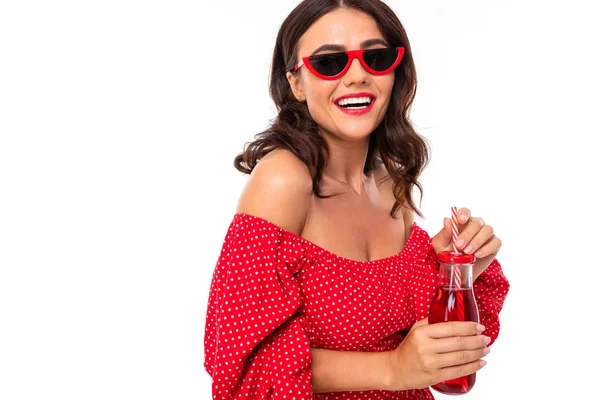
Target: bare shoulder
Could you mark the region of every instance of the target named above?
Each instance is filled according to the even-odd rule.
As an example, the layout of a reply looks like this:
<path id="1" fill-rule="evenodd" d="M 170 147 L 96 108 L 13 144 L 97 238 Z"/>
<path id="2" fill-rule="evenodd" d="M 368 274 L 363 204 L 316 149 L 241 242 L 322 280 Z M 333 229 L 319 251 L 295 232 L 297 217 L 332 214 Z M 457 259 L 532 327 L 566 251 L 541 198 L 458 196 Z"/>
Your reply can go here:
<path id="1" fill-rule="evenodd" d="M 302 231 L 308 213 L 313 192 L 312 178 L 307 166 L 291 152 L 285 149 L 276 149 L 265 156 L 259 161 L 251 173 L 239 199 L 236 212 L 250 214 L 267 220 L 280 227 L 299 235 Z"/>
<path id="2" fill-rule="evenodd" d="M 405 223 L 406 235 L 407 239 L 410 234 L 413 225 L 415 221 L 414 213 L 415 215 L 415 213 L 413 209 L 407 206 L 402 206 L 404 222 Z"/>
<path id="3" fill-rule="evenodd" d="M 394 183 L 384 165 L 382 165 L 373 172 L 373 175 L 378 185 L 379 189 L 391 206 L 396 201 L 393 193 L 393 185 Z M 401 212 L 404 222 L 406 238 L 408 238 L 415 220 L 414 215 L 414 209 L 413 211 L 405 200 L 400 207 Z"/>

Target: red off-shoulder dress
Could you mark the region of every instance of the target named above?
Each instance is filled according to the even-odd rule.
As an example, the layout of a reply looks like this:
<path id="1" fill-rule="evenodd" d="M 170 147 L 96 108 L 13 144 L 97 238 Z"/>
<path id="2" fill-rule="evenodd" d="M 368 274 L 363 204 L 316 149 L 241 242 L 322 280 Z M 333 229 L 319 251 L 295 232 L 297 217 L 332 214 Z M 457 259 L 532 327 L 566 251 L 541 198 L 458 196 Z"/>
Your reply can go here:
<path id="1" fill-rule="evenodd" d="M 401 391 L 372 390 L 312 394 L 310 346 L 342 351 L 390 351 L 397 347 L 415 322 L 427 316 L 437 279 L 437 256 L 426 231 L 414 223 L 404 248 L 393 256 L 370 261 L 354 261 L 335 254 L 298 235 L 259 217 L 237 212 L 230 224 L 213 274 L 208 301 L 204 342 L 205 359 L 204 367 L 212 379 L 212 399 L 217 400 L 260 399 L 276 400 L 335 399 L 434 399 L 429 389 Z M 485 334 L 495 341 L 499 332 L 499 314 L 510 286 L 498 261 L 494 259 L 487 269 L 474 282 L 474 291 L 480 315 L 480 321 L 486 328 Z"/>

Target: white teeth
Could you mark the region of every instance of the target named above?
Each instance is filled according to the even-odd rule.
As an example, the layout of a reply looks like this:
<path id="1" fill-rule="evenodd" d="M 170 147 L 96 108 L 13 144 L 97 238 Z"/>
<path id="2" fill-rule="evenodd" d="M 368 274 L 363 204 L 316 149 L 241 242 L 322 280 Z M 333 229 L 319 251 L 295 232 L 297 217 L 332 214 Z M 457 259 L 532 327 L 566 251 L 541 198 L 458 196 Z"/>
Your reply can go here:
<path id="1" fill-rule="evenodd" d="M 337 104 L 341 106 L 345 106 L 351 104 L 355 104 L 366 103 L 370 104 L 372 100 L 370 97 L 357 97 L 355 98 L 349 98 L 343 99 L 338 101 Z"/>

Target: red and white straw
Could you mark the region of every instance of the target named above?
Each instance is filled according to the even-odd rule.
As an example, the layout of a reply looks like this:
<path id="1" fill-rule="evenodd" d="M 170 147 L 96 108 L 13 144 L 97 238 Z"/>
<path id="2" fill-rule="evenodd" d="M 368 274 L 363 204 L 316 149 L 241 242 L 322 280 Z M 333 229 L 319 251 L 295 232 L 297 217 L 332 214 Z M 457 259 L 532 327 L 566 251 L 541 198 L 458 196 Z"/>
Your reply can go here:
<path id="1" fill-rule="evenodd" d="M 459 232 L 458 231 L 458 212 L 456 207 L 452 207 L 451 211 L 452 215 L 452 219 L 453 245 L 455 253 L 459 253 L 455 243 L 458 239 Z M 461 321 L 465 321 L 465 314 L 464 299 L 463 295 L 456 294 L 456 300 L 457 320 Z M 453 273 L 451 277 L 451 282 L 454 282 L 455 288 L 456 290 L 460 290 L 462 288 L 462 284 L 460 267 L 456 266 L 457 267 L 452 268 Z M 462 386 L 463 391 L 466 391 L 467 380 L 463 378 L 460 382 Z"/>
<path id="2" fill-rule="evenodd" d="M 455 253 L 459 253 L 456 243 L 458 240 L 459 233 L 458 228 L 458 212 L 457 207 L 451 206 L 452 234 L 452 242 Z M 459 267 L 453 268 L 454 276 L 454 282 L 456 287 L 459 288 L 461 287 L 461 275 Z"/>
<path id="3" fill-rule="evenodd" d="M 459 234 L 458 227 L 458 214 L 457 207 L 452 206 L 451 208 L 452 234 L 452 242 L 454 250 L 455 253 L 459 253 L 459 251 L 456 246 L 456 243 L 458 239 Z"/>

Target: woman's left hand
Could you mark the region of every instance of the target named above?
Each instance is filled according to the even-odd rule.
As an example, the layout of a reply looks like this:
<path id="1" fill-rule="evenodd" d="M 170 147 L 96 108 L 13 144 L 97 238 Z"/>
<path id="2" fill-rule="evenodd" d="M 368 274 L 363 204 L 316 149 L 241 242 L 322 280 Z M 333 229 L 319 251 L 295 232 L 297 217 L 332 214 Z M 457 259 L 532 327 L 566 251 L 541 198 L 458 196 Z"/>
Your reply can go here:
<path id="1" fill-rule="evenodd" d="M 469 209 L 465 208 L 458 209 L 458 228 L 459 234 L 457 244 L 458 250 L 468 254 L 475 254 L 476 259 L 474 264 L 473 279 L 476 279 L 491 263 L 496 256 L 501 247 L 502 243 L 500 239 L 494 233 L 493 229 L 490 225 L 486 225 L 482 218 L 478 217 L 471 217 L 471 213 Z M 452 220 L 449 218 L 444 218 L 444 226 L 440 232 L 432 238 L 432 246 L 436 253 L 444 251 L 453 251 L 452 238 Z"/>

